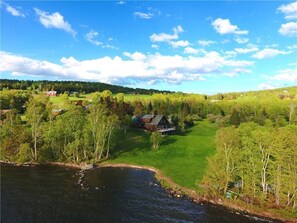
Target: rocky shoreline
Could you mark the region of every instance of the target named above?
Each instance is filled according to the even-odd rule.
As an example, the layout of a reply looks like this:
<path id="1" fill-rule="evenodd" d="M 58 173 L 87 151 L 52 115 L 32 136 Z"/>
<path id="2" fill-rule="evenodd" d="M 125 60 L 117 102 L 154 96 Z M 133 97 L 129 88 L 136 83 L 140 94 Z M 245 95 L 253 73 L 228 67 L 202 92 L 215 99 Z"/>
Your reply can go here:
<path id="1" fill-rule="evenodd" d="M 108 163 L 103 163 L 96 165 L 83 163 L 79 164 L 68 163 L 58 162 L 50 162 L 45 164 L 47 164 L 67 167 L 74 168 L 82 170 L 86 170 L 98 168 L 104 168 L 108 167 L 119 168 L 126 168 L 143 169 L 148 170 L 154 173 L 156 178 L 165 189 L 173 196 L 179 198 L 185 196 L 192 200 L 195 203 L 211 205 L 219 206 L 237 214 L 249 215 L 274 221 L 290 223 L 297 223 L 297 219 L 290 219 L 281 217 L 269 212 L 262 212 L 236 204 L 231 201 L 219 198 L 215 199 L 211 199 L 206 197 L 199 194 L 195 191 L 181 186 L 172 181 L 173 180 L 166 176 L 158 169 L 153 167 L 147 166 L 141 166 L 129 164 L 125 164 L 115 163 L 116 164 Z M 16 163 L 6 162 L 0 161 L 1 165 L 3 163 L 12 165 L 23 166 L 30 166 L 43 165 L 36 163 L 26 163 L 21 165 Z"/>

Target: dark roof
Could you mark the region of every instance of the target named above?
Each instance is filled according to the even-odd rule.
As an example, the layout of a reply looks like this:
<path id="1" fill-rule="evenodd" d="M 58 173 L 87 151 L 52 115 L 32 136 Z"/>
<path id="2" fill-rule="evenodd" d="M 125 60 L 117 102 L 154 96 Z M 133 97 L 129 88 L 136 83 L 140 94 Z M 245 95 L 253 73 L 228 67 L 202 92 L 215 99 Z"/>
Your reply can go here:
<path id="1" fill-rule="evenodd" d="M 163 117 L 163 115 L 156 115 L 150 124 L 153 125 L 158 125 L 158 124 L 161 120 Z"/>

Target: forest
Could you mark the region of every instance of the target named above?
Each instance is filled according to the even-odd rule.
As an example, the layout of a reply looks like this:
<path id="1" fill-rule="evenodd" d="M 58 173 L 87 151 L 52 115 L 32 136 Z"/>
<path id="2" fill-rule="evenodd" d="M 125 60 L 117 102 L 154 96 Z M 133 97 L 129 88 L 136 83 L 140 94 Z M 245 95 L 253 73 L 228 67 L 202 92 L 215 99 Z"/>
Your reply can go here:
<path id="1" fill-rule="evenodd" d="M 108 89 L 97 91 L 84 95 L 71 96 L 70 90 L 88 92 L 87 88 L 70 89 L 66 81 L 65 90 L 55 97 L 46 96 L 44 88 L 35 89 L 27 86 L 23 90 L 20 86 L 13 90 L 13 84 L 2 88 L 0 97 L 1 111 L 1 130 L 0 134 L 1 160 L 20 163 L 29 162 L 45 162 L 54 161 L 78 163 L 84 162 L 91 163 L 97 163 L 108 159 L 113 156 L 113 152 L 119 141 L 127 136 L 127 132 L 131 130 L 131 117 L 146 114 L 163 114 L 176 128 L 176 134 L 183 135 L 189 129 L 203 120 L 216 125 L 218 129 L 214 139 L 216 146 L 216 154 L 207 158 L 207 167 L 202 182 L 207 187 L 205 192 L 209 197 L 229 195 L 232 199 L 240 199 L 247 203 L 272 207 L 281 207 L 296 213 L 297 200 L 297 87 L 262 91 L 244 92 L 210 95 L 175 93 L 153 93 L 149 95 L 131 95 L 116 91 L 112 92 Z M 53 86 L 59 82 L 52 82 Z"/>
<path id="2" fill-rule="evenodd" d="M 160 91 L 152 89 L 130 88 L 117 85 L 113 85 L 99 82 L 93 82 L 71 81 L 50 81 L 44 80 L 38 81 L 24 80 L 20 80 L 0 79 L 1 83 L 0 90 L 6 89 L 25 90 L 47 91 L 54 90 L 59 93 L 63 93 L 67 91 L 70 92 L 87 93 L 91 93 L 96 91 L 100 91 L 109 90 L 114 93 L 125 93 L 142 94 L 165 93 L 169 93 L 169 91 Z"/>

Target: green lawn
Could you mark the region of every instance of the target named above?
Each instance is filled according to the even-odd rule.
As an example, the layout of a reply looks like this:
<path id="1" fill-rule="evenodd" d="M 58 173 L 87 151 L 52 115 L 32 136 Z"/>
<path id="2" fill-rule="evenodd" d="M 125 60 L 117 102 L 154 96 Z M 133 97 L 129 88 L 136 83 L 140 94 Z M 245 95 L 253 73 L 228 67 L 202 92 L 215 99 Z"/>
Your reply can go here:
<path id="1" fill-rule="evenodd" d="M 138 94 L 136 95 L 130 94 L 126 94 L 124 95 L 124 99 L 126 102 L 141 101 L 149 101 L 153 98 L 152 97 L 151 95 L 144 95 L 140 94 L 142 95 Z"/>
<path id="2" fill-rule="evenodd" d="M 121 141 L 113 153 L 114 154 L 114 158 L 108 161 L 110 163 L 125 163 L 130 164 L 151 166 L 159 169 L 167 176 L 171 178 L 175 182 L 182 186 L 193 189 L 197 189 L 197 185 L 202 179 L 206 166 L 206 157 L 215 153 L 215 145 L 214 140 L 216 129 L 215 125 L 211 124 L 206 121 L 196 123 L 196 125 L 188 129 L 184 135 L 172 135 L 165 137 L 161 147 L 157 150 L 152 150 L 149 140 L 149 133 L 145 133 L 143 130 L 131 129 L 127 132 L 126 138 Z"/>

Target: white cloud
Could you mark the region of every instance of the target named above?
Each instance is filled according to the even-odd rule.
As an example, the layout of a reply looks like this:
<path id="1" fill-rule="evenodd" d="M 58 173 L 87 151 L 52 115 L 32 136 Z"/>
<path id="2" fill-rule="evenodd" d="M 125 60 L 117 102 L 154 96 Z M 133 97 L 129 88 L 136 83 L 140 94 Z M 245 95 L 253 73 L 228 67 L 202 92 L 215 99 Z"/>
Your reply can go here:
<path id="1" fill-rule="evenodd" d="M 147 12 L 149 13 L 139 12 L 134 12 L 134 16 L 138 17 L 139 18 L 146 19 L 150 19 L 155 15 L 153 13 Z"/>
<path id="2" fill-rule="evenodd" d="M 235 37 L 234 40 L 235 41 L 239 44 L 242 44 L 250 42 L 249 41 L 249 39 L 247 38 Z"/>
<path id="3" fill-rule="evenodd" d="M 227 51 L 223 53 L 227 56 L 225 57 L 229 58 L 236 57 L 237 56 L 237 52 L 233 51 Z"/>
<path id="4" fill-rule="evenodd" d="M 174 48 L 185 47 L 189 46 L 190 43 L 188 41 L 180 40 L 178 41 L 170 41 L 169 44 Z"/>
<path id="5" fill-rule="evenodd" d="M 297 36 L 297 22 L 290 22 L 288 23 L 282 24 L 280 30 L 279 28 L 279 32 L 281 35 L 288 36 Z"/>
<path id="6" fill-rule="evenodd" d="M 261 90 L 265 90 L 274 89 L 280 86 L 274 84 L 268 83 L 262 83 L 257 87 Z"/>
<path id="7" fill-rule="evenodd" d="M 60 63 L 52 63 L 48 61 L 41 60 L 37 60 L 5 52 L 1 52 L 0 57 L 0 72 L 9 72 L 14 75 L 19 74 L 46 77 L 51 77 L 63 79 L 91 80 L 117 84 L 165 82 L 177 84 L 185 81 L 202 80 L 204 75 L 220 74 L 224 75 L 229 74 L 247 73 L 249 72 L 245 67 L 253 65 L 253 62 L 248 61 L 232 60 L 226 59 L 217 52 L 207 52 L 202 56 L 188 56 L 184 57 L 179 55 L 175 55 L 171 56 L 158 54 L 145 54 L 138 52 L 131 53 L 125 52 L 124 54 L 128 59 L 123 58 L 118 56 L 114 57 L 103 57 L 90 60 L 78 60 L 72 57 L 66 58 L 61 58 Z"/>
<path id="8" fill-rule="evenodd" d="M 22 13 L 20 9 L 15 8 L 10 5 L 6 3 L 2 3 L 6 6 L 6 11 L 10 13 L 11 15 L 19 17 L 25 17 L 25 14 L 23 12 Z"/>
<path id="9" fill-rule="evenodd" d="M 258 51 L 259 50 L 257 46 L 252 44 L 248 44 L 247 46 L 249 47 L 245 48 L 237 48 L 233 49 L 238 53 L 241 54 L 245 54 Z"/>
<path id="10" fill-rule="evenodd" d="M 265 49 L 264 49 L 258 52 L 251 56 L 254 58 L 259 59 L 265 59 L 274 57 L 278 55 L 282 55 L 289 54 L 292 52 L 290 51 L 283 51 L 275 49 L 267 48 Z"/>
<path id="11" fill-rule="evenodd" d="M 232 25 L 229 20 L 230 19 L 225 19 L 219 18 L 212 22 L 212 25 L 217 32 L 222 35 L 225 34 L 232 34 L 243 35 L 248 34 L 248 31 L 246 30 L 240 30 L 236 25 Z"/>
<path id="12" fill-rule="evenodd" d="M 295 45 L 287 46 L 288 49 L 292 50 L 297 49 L 297 44 L 293 44 Z"/>
<path id="13" fill-rule="evenodd" d="M 200 46 L 205 47 L 209 46 L 216 43 L 215 41 L 207 40 L 199 40 L 198 43 Z"/>
<path id="14" fill-rule="evenodd" d="M 297 68 L 289 68 L 287 69 L 281 70 L 277 72 L 277 74 L 270 78 L 273 80 L 281 81 L 292 82 L 297 82 Z"/>
<path id="15" fill-rule="evenodd" d="M 147 12 L 142 12 L 138 11 L 133 13 L 135 17 L 137 17 L 143 19 L 150 19 L 157 15 L 159 15 L 162 13 L 157 9 L 155 9 L 151 7 L 148 7 L 147 10 Z"/>
<path id="16" fill-rule="evenodd" d="M 151 47 L 155 49 L 159 49 L 159 45 L 155 44 L 152 44 Z"/>
<path id="17" fill-rule="evenodd" d="M 251 72 L 251 70 L 243 68 L 236 68 L 224 74 L 225 76 L 234 77 L 239 75 L 240 74 L 250 74 Z"/>
<path id="18" fill-rule="evenodd" d="M 293 63 L 287 64 L 290 66 L 297 66 L 297 62 Z"/>
<path id="19" fill-rule="evenodd" d="M 152 34 L 150 37 L 151 41 L 154 42 L 164 42 L 172 40 L 175 40 L 179 38 L 178 34 L 183 32 L 184 31 L 182 27 L 179 24 L 178 26 L 173 28 L 173 32 L 175 33 L 171 34 L 164 33 L 156 34 Z"/>
<path id="20" fill-rule="evenodd" d="M 123 55 L 128 57 L 136 61 L 142 61 L 146 59 L 146 55 L 143 54 L 139 52 L 135 52 L 131 54 L 132 53 L 126 52 L 124 52 Z"/>
<path id="21" fill-rule="evenodd" d="M 121 5 L 127 4 L 126 3 L 126 2 L 122 0 L 118 1 L 117 0 L 116 4 Z"/>
<path id="22" fill-rule="evenodd" d="M 173 28 L 174 33 L 176 33 L 176 34 L 184 32 L 183 28 L 179 25 L 178 26 Z"/>
<path id="23" fill-rule="evenodd" d="M 197 54 L 201 51 L 200 50 L 192 48 L 193 47 L 187 47 L 184 49 L 184 53 L 187 54 Z"/>
<path id="24" fill-rule="evenodd" d="M 96 41 L 96 36 L 97 38 L 99 34 L 97 34 L 99 33 L 93 30 L 92 30 L 86 34 L 85 37 L 87 41 L 97 46 L 102 45 L 103 43 L 98 41 L 97 39 Z"/>
<path id="25" fill-rule="evenodd" d="M 277 10 L 282 12 L 283 14 L 284 12 L 285 18 L 285 19 L 289 20 L 293 19 L 297 19 L 297 1 L 286 5 L 281 5 Z"/>
<path id="26" fill-rule="evenodd" d="M 58 12 L 53 13 L 51 14 L 42 10 L 38 9 L 39 8 L 34 8 L 35 11 L 39 18 L 40 23 L 45 27 L 48 28 L 54 28 L 63 30 L 73 35 L 74 36 L 76 35 L 76 31 L 72 29 L 71 25 L 66 21 L 65 21 L 63 16 Z"/>

